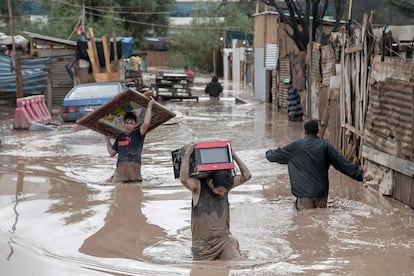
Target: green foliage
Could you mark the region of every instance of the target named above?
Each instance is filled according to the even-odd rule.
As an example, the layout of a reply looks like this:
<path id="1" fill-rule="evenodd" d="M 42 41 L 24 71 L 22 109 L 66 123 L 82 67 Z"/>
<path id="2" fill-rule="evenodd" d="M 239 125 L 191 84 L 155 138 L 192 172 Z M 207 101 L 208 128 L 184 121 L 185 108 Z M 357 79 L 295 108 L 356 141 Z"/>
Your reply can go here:
<path id="1" fill-rule="evenodd" d="M 287 35 L 292 39 L 300 51 L 306 51 L 310 41 L 319 41 L 318 33 L 325 16 L 328 15 L 330 10 L 332 10 L 334 15 L 335 23 L 332 29 L 336 30 L 340 24 L 340 20 L 342 19 L 345 5 L 345 0 L 309 0 L 305 1 L 287 0 L 282 1 L 268 0 L 261 0 L 261 2 L 274 8 L 280 15 L 281 21 L 290 26 L 292 30 L 291 32 L 286 31 Z M 324 37 L 326 34 L 322 33 Z"/>
<path id="2" fill-rule="evenodd" d="M 164 36 L 168 34 L 169 20 L 169 16 L 168 12 L 175 1 L 171 0 L 129 0 L 128 3 L 128 8 L 126 13 L 121 14 L 123 21 L 123 25 L 129 36 L 133 36 L 138 43 L 142 40 L 144 36 L 148 36 L 150 32 L 154 36 Z M 126 1 L 118 1 L 122 3 Z"/>
<path id="3" fill-rule="evenodd" d="M 201 3 L 194 9 L 193 18 L 190 27 L 183 29 L 171 35 L 172 43 L 172 48 L 169 52 L 169 65 L 173 67 L 182 67 L 187 65 L 200 71 L 213 72 L 213 51 L 219 49 L 223 46 L 223 41 L 219 40 L 223 37 L 226 30 L 233 31 L 252 32 L 254 28 L 254 21 L 252 15 L 254 12 L 254 5 L 248 3 L 243 5 L 239 3 L 219 3 L 211 4 Z"/>
<path id="4" fill-rule="evenodd" d="M 180 67 L 187 65 L 201 70 L 212 71 L 213 67 L 212 62 L 213 51 L 223 46 L 219 37 L 223 37 L 225 30 L 245 32 L 252 32 L 254 28 L 254 21 L 252 16 L 255 11 L 255 2 L 243 0 L 239 2 L 226 1 L 212 2 L 199 2 L 193 12 L 194 19 L 191 26 L 169 34 L 169 12 L 176 1 L 172 0 L 37 0 L 28 1 L 21 0 L 13 0 L 13 16 L 14 33 L 19 35 L 21 31 L 28 31 L 64 39 L 76 40 L 78 36 L 76 30 L 82 20 L 82 3 L 85 7 L 85 27 L 93 29 L 95 36 L 110 35 L 114 32 L 118 36 L 133 36 L 138 50 L 144 36 L 170 36 L 172 40 L 172 48 L 170 52 L 171 65 Z M 30 14 L 24 5 L 29 2 L 34 2 L 41 7 L 39 21 L 33 22 L 26 14 Z M 8 23 L 7 5 L 6 1 L 0 1 L 1 19 Z"/>
<path id="5" fill-rule="evenodd" d="M 220 36 L 222 36 L 222 28 L 214 28 L 215 23 L 201 23 L 194 20 L 189 29 L 181 31 L 172 36 L 172 48 L 169 52 L 169 58 L 170 66 L 175 67 L 183 67 L 184 65 L 188 65 L 199 70 L 212 71 L 212 53 L 213 49 L 220 47 L 221 43 L 220 40 Z"/>
<path id="6" fill-rule="evenodd" d="M 85 15 L 84 19 L 86 28 L 93 28 L 95 36 L 99 37 L 107 34 L 111 35 L 115 32 L 116 36 L 131 36 L 135 38 L 138 43 L 149 33 L 158 33 L 165 34 L 168 30 L 168 11 L 173 0 L 131 0 L 127 1 L 121 0 L 53 0 L 33 1 L 13 0 L 13 17 L 14 33 L 17 34 L 22 31 L 28 31 L 60 38 L 75 40 L 77 39 L 76 29 L 81 22 L 83 3 L 85 7 Z M 35 2 L 39 5 L 43 15 L 38 22 L 30 21 L 29 17 L 24 15 L 29 14 L 25 9 L 27 2 Z M 0 1 L 1 18 L 8 23 L 7 8 L 2 1 Z"/>
<path id="7" fill-rule="evenodd" d="M 414 0 L 385 0 L 382 6 L 377 7 L 374 11 L 374 21 L 375 23 L 395 25 L 414 25 Z"/>

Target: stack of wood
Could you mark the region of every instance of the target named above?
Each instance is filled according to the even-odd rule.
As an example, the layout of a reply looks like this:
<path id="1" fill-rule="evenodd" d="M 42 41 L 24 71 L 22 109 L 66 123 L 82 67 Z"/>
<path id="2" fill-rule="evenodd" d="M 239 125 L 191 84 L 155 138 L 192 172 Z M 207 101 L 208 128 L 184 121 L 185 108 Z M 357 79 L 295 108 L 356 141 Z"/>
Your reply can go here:
<path id="1" fill-rule="evenodd" d="M 88 42 L 88 47 L 87 52 L 90 60 L 94 78 L 96 82 L 117 81 L 119 80 L 118 67 L 118 55 L 116 38 L 114 34 L 113 41 L 114 59 L 112 65 L 110 59 L 110 39 L 107 35 L 102 36 L 102 42 L 105 62 L 105 66 L 101 66 L 96 45 L 93 29 L 89 27 L 88 31 L 90 39 Z"/>

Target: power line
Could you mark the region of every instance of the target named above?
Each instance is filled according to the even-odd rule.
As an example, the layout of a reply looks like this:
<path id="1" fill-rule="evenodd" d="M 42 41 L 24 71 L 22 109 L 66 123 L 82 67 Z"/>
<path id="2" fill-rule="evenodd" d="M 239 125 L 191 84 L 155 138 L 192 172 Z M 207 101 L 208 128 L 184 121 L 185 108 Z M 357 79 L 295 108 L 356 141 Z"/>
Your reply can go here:
<path id="1" fill-rule="evenodd" d="M 182 10 L 169 11 L 161 12 L 135 12 L 125 11 L 127 12 L 114 11 L 112 7 L 104 7 L 96 8 L 92 6 L 86 6 L 84 8 L 92 11 L 86 11 L 86 14 L 96 17 L 104 18 L 116 21 L 132 23 L 133 24 L 163 28 L 169 28 L 177 30 L 182 29 L 188 29 L 187 25 L 182 26 L 178 25 L 170 25 L 153 23 L 121 18 L 112 16 L 105 15 L 95 12 L 100 12 L 108 14 L 120 14 L 143 15 L 166 14 Z M 205 26 L 194 24 L 192 24 L 192 28 L 196 27 L 197 29 L 204 30 L 221 30 L 225 26 Z M 59 0 L 54 0 L 52 1 L 62 5 L 76 8 L 80 10 L 83 8 L 79 5 L 70 3 L 65 1 Z M 47 17 L 50 19 L 55 21 L 68 20 L 74 21 L 78 21 L 78 17 L 69 17 L 63 18 Z M 238 29 L 245 28 L 245 26 L 226 26 L 226 29 Z M 124 9 L 133 8 L 130 6 L 118 6 Z M 170 5 L 164 5 L 167 6 L 177 6 L 172 4 Z M 24 2 L 24 0 L 16 0 L 20 2 Z M 203 11 L 203 7 L 197 8 Z M 192 7 L 192 11 L 197 10 Z M 23 16 L 19 16 L 22 18 Z"/>
<path id="2" fill-rule="evenodd" d="M 162 24 L 151 23 L 120 18 L 108 16 L 103 15 L 90 12 L 86 12 L 88 15 L 105 18 L 117 21 L 132 23 L 140 25 L 144 25 L 156 27 L 172 28 L 177 29 L 188 29 L 188 26 L 174 26 Z M 197 26 L 197 29 L 202 29 L 209 30 L 207 29 L 215 30 L 213 29 L 220 30 L 224 28 L 224 26 L 215 27 L 209 26 L 198 26 L 192 25 L 193 28 Z M 237 27 L 231 26 L 226 26 L 226 29 L 236 29 L 245 28 L 245 26 L 235 26 Z"/>

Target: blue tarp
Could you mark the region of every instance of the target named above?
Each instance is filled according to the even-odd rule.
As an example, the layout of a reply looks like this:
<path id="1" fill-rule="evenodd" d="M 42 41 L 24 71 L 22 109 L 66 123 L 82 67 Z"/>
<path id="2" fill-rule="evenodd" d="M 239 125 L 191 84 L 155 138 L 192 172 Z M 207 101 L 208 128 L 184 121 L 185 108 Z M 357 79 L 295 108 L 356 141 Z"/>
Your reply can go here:
<path id="1" fill-rule="evenodd" d="M 37 94 L 43 94 L 46 89 L 47 85 L 47 75 L 46 71 L 47 65 L 49 59 L 45 58 L 41 59 L 21 59 L 20 62 L 22 79 L 23 91 L 24 95 Z M 0 54 L 0 93 L 6 92 L 7 93 L 16 93 L 16 76 L 15 74 L 12 60 L 10 56 Z"/>
<path id="2" fill-rule="evenodd" d="M 132 55 L 134 48 L 134 42 L 132 37 L 118 37 L 116 41 L 117 49 L 117 58 L 119 59 L 123 57 L 128 59 Z M 89 61 L 89 57 L 87 53 L 88 44 L 87 46 L 88 41 L 80 38 L 77 42 L 76 51 L 76 56 L 81 59 L 84 59 Z M 95 42 L 99 60 L 99 64 L 103 67 L 105 66 L 105 61 L 103 47 L 102 39 L 98 38 L 95 38 Z M 110 56 L 110 61 L 113 61 L 115 56 L 114 53 L 114 44 L 111 38 L 111 42 L 109 46 Z"/>
<path id="3" fill-rule="evenodd" d="M 122 52 L 124 56 L 124 58 L 129 58 L 132 54 L 134 50 L 134 41 L 132 37 L 121 37 Z"/>

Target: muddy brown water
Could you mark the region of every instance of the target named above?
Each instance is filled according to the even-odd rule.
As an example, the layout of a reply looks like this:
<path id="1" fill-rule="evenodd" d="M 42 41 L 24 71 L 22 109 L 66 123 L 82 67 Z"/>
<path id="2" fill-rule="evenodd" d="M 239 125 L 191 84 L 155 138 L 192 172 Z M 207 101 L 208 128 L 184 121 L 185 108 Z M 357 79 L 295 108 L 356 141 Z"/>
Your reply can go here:
<path id="1" fill-rule="evenodd" d="M 105 181 L 112 175 L 116 159 L 108 157 L 102 135 L 73 124 L 62 124 L 53 131 L 12 131 L 13 108 L 5 104 L 1 104 L 0 117 L 0 232 L 0 275 L 272 275 L 414 275 L 414 211 L 395 201 L 332 170 L 329 208 L 297 212 L 293 208 L 294 199 L 291 195 L 286 166 L 267 162 L 263 154 L 269 148 L 282 145 L 303 136 L 302 122 L 287 122 L 286 112 L 272 108 L 269 104 L 252 101 L 242 104 L 236 103 L 235 96 L 246 93 L 243 87 L 227 86 L 219 105 L 211 105 L 208 98 L 199 90 L 200 100 L 170 101 L 162 103 L 178 116 L 147 134 L 143 155 L 143 183 L 127 185 L 110 185 Z M 211 141 L 228 139 L 253 173 L 252 180 L 230 192 L 231 216 L 231 230 L 240 243 L 243 259 L 227 262 L 193 262 L 191 256 L 191 235 L 190 228 L 191 194 L 174 178 L 170 152 L 188 142 Z"/>

